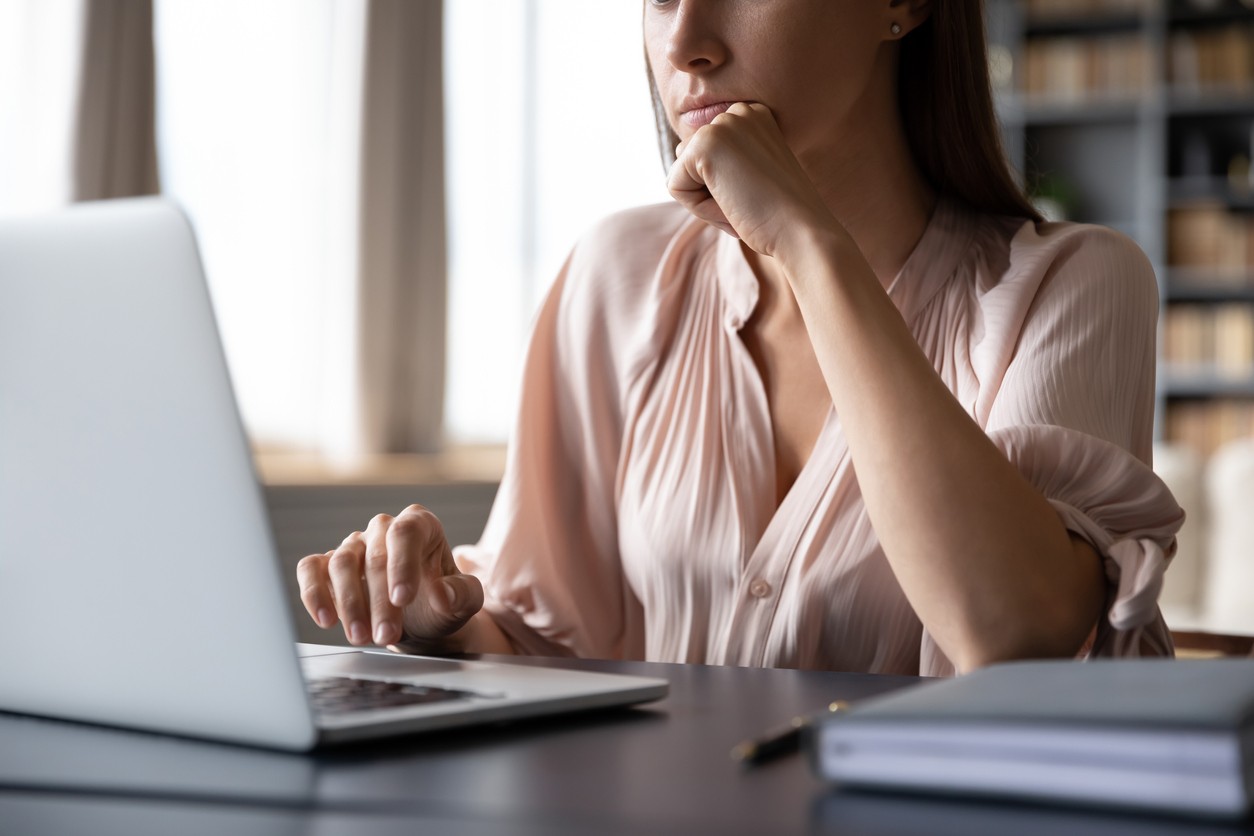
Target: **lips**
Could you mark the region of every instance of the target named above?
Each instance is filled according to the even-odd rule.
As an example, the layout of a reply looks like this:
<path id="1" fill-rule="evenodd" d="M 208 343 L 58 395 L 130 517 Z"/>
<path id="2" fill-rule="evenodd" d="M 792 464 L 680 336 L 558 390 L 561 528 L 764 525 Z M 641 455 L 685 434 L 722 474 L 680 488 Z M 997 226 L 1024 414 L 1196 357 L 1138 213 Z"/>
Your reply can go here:
<path id="1" fill-rule="evenodd" d="M 734 102 L 730 101 L 720 101 L 722 102 L 686 104 L 680 116 L 681 120 L 686 124 L 694 128 L 698 128 L 710 123 L 716 117 L 727 110 Z"/>

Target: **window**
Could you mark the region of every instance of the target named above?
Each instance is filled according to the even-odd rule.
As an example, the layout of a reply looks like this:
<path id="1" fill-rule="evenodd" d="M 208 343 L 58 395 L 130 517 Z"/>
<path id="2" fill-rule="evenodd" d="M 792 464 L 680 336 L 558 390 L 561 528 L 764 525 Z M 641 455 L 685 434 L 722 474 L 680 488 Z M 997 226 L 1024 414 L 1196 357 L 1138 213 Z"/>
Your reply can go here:
<path id="1" fill-rule="evenodd" d="M 163 191 L 185 208 L 195 227 L 240 406 L 253 440 L 262 448 L 335 452 L 355 390 L 357 217 L 353 199 L 357 185 L 365 10 L 364 0 L 217 0 L 213 3 L 154 0 L 158 152 Z M 502 442 L 511 428 L 527 332 L 538 305 L 574 242 L 595 219 L 627 206 L 666 200 L 643 64 L 639 4 L 580 0 L 460 0 L 445 3 L 445 82 L 449 263 L 446 435 L 453 443 Z M 0 214 L 56 207 L 70 199 L 71 137 L 81 49 L 82 0 L 10 0 L 0 4 L 0 121 L 24 129 L 0 131 Z"/>
<path id="2" fill-rule="evenodd" d="M 154 29 L 157 63 L 158 146 L 163 190 L 187 210 L 196 228 L 241 411 L 256 444 L 267 448 L 324 449 L 335 418 L 334 401 L 345 398 L 336 356 L 351 351 L 352 269 L 342 264 L 343 239 L 355 230 L 351 207 L 340 216 L 337 187 L 355 159 L 353 123 L 359 95 L 362 3 L 327 0 L 215 0 L 214 4 L 156 0 Z"/>
<path id="3" fill-rule="evenodd" d="M 645 74 L 639 4 L 574 0 L 458 0 L 446 4 L 445 76 L 449 211 L 449 293 L 447 435 L 456 442 L 503 441 L 512 425 L 520 379 L 522 352 L 535 311 L 577 237 L 598 218 L 625 207 L 667 200 Z"/>
<path id="4" fill-rule="evenodd" d="M 80 61 L 82 15 L 78 0 L 6 0 L 0 3 L 0 215 L 14 215 L 55 209 L 71 199 L 71 139 Z"/>

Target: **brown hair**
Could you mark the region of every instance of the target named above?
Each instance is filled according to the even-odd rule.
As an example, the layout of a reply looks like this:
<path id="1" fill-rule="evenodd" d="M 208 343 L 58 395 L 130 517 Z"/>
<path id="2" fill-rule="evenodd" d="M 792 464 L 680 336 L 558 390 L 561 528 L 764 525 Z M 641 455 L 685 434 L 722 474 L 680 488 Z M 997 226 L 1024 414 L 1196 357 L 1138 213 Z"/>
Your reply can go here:
<path id="1" fill-rule="evenodd" d="M 908 143 L 919 170 L 937 192 L 959 200 L 980 211 L 1041 221 L 1042 217 L 1025 196 L 1009 166 L 1001 142 L 1001 135 L 992 99 L 984 24 L 983 0 L 932 0 L 932 10 L 926 21 L 901 39 L 899 62 L 898 99 Z M 669 168 L 679 139 L 670 126 L 646 55 L 646 65 L 663 163 Z"/>

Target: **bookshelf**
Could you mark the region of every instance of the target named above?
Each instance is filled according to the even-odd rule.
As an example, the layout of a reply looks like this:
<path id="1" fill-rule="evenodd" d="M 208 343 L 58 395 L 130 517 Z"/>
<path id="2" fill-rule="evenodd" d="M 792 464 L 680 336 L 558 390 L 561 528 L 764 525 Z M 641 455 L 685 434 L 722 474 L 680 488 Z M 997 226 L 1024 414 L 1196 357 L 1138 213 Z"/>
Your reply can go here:
<path id="1" fill-rule="evenodd" d="M 992 74 L 1007 152 L 1047 214 L 1114 227 L 1135 239 L 1155 266 L 1162 302 L 1156 435 L 1161 439 L 1184 444 L 1206 456 L 1231 438 L 1254 436 L 1254 163 L 1254 0 L 986 0 Z"/>

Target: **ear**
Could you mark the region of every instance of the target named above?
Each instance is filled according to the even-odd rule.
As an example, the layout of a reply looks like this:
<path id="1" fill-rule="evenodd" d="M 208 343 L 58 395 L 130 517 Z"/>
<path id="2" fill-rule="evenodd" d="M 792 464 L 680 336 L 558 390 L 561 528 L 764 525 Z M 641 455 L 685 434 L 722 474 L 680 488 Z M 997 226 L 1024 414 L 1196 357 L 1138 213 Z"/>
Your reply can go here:
<path id="1" fill-rule="evenodd" d="M 890 0 L 888 14 L 890 28 L 895 22 L 900 28 L 900 32 L 890 31 L 890 37 L 900 39 L 926 21 L 932 12 L 932 0 Z"/>

